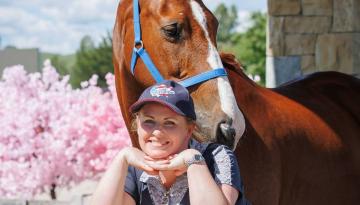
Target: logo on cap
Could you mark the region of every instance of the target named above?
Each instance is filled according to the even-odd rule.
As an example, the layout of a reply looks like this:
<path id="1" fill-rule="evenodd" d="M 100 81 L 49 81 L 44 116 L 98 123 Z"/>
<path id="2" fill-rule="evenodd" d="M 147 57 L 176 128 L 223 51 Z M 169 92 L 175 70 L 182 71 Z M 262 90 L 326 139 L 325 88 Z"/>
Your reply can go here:
<path id="1" fill-rule="evenodd" d="M 174 95 L 175 93 L 175 91 L 171 90 L 174 88 L 172 87 L 167 87 L 166 85 L 162 84 L 155 86 L 152 88 L 151 88 L 150 92 L 151 96 L 155 96 L 158 97 L 163 96 L 168 97 L 170 95 Z"/>

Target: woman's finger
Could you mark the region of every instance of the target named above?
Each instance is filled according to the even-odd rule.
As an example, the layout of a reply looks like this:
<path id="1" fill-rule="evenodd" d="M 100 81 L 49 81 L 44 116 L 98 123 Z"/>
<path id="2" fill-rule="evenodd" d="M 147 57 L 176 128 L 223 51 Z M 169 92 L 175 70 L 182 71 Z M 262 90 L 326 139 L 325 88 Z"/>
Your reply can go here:
<path id="1" fill-rule="evenodd" d="M 143 166 L 143 170 L 146 171 L 150 172 L 155 171 L 153 167 L 152 169 L 152 167 L 147 165 L 148 164 L 144 164 Z"/>
<path id="2" fill-rule="evenodd" d="M 152 175 L 159 175 L 159 171 L 155 170 L 153 171 L 145 171 L 147 174 Z"/>
<path id="3" fill-rule="evenodd" d="M 175 170 L 175 174 L 177 177 L 182 175 L 186 172 L 186 168 L 185 170 Z"/>
<path id="4" fill-rule="evenodd" d="M 175 158 L 178 154 L 175 154 L 173 155 L 168 156 L 167 160 L 168 158 L 170 160 Z"/>
<path id="5" fill-rule="evenodd" d="M 137 168 L 147 172 L 152 172 L 156 170 L 152 167 L 150 166 L 149 165 L 149 164 L 145 162 L 141 162 L 143 161 L 139 162 L 138 163 L 138 164 L 134 166 Z"/>
<path id="6" fill-rule="evenodd" d="M 171 161 L 166 159 L 164 160 L 149 161 L 145 160 L 147 162 L 145 163 L 152 164 L 169 164 L 170 162 Z"/>
<path id="7" fill-rule="evenodd" d="M 145 155 L 144 158 L 145 160 L 150 161 L 156 161 L 154 159 L 149 156 Z"/>
<path id="8" fill-rule="evenodd" d="M 171 164 L 149 164 L 149 166 L 155 170 L 163 171 L 166 170 L 170 170 L 174 169 L 169 165 Z"/>

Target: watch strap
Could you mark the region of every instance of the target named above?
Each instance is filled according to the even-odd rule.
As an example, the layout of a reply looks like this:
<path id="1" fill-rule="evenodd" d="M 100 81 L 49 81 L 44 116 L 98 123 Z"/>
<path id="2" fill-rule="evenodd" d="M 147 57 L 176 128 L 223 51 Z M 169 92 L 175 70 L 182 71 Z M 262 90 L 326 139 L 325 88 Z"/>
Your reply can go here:
<path id="1" fill-rule="evenodd" d="M 205 158 L 200 154 L 195 154 L 191 159 L 187 160 L 185 160 L 185 165 L 188 167 L 193 164 L 199 164 L 203 162 L 205 162 Z"/>

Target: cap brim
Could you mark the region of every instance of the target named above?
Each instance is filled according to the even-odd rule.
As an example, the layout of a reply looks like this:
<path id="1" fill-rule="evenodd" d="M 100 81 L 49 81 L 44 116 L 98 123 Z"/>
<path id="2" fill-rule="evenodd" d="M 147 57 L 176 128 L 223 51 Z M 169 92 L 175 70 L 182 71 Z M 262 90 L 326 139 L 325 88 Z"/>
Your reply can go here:
<path id="1" fill-rule="evenodd" d="M 153 102 L 154 103 L 158 103 L 167 107 L 173 111 L 183 116 L 186 116 L 181 110 L 169 103 L 159 100 L 158 100 L 151 98 L 144 98 L 146 99 L 139 100 L 129 107 L 131 108 L 129 109 L 131 113 L 134 113 L 140 110 L 142 106 L 143 106 L 147 103 Z"/>

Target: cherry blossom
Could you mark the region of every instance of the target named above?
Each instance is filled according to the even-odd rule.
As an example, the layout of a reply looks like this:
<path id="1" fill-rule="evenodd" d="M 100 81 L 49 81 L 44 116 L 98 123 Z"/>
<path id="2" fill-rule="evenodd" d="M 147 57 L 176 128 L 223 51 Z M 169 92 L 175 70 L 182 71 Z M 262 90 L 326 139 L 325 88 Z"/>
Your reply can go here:
<path id="1" fill-rule="evenodd" d="M 22 65 L 18 65 L 6 68 L 0 81 L 0 197 L 23 197 L 30 198 L 38 193 L 49 192 L 52 186 L 61 187 L 71 187 L 86 179 L 97 179 L 118 151 L 124 147 L 130 145 L 130 139 L 121 114 L 116 95 L 114 77 L 111 73 L 106 76 L 108 87 L 104 89 L 97 86 L 97 76 L 93 75 L 88 81 L 82 83 L 82 89 L 73 89 L 69 83 L 69 76 L 60 76 L 49 61 L 45 61 L 42 73 L 27 73 Z"/>

